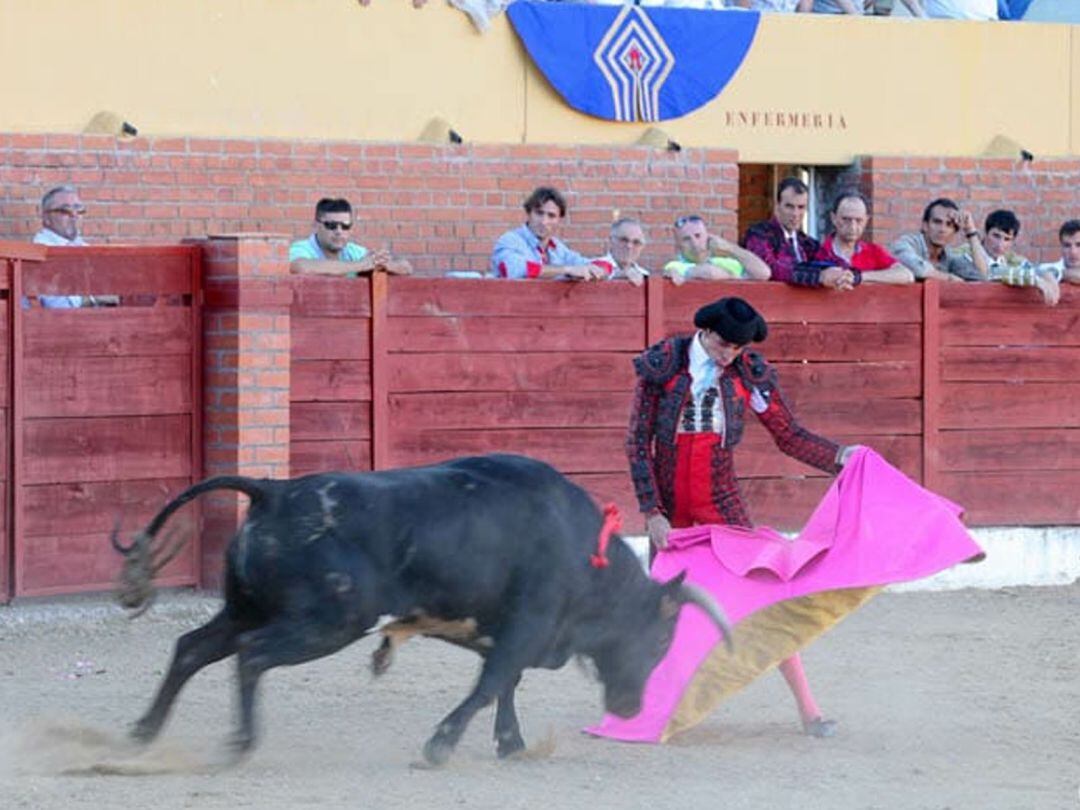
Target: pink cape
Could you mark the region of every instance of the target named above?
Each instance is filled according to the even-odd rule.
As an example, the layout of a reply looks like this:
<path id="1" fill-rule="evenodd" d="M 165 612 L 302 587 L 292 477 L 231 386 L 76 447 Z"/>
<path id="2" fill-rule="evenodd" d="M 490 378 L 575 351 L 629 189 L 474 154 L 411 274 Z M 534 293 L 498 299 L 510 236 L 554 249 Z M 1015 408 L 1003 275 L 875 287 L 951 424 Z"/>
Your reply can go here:
<path id="1" fill-rule="evenodd" d="M 919 486 L 867 447 L 857 448 L 798 536 L 791 541 L 766 526 L 754 530 L 718 525 L 702 525 L 670 532 L 668 548 L 657 554 L 650 576 L 664 582 L 686 570 L 686 581 L 704 587 L 717 599 L 734 625 L 765 607 L 796 598 L 839 589 L 863 588 L 923 578 L 983 553 L 959 520 L 963 510 L 954 503 Z M 587 732 L 624 741 L 659 742 L 666 738 L 668 726 L 690 682 L 719 641 L 719 632 L 700 609 L 682 610 L 670 650 L 648 679 L 640 713 L 628 719 L 609 715 Z"/>

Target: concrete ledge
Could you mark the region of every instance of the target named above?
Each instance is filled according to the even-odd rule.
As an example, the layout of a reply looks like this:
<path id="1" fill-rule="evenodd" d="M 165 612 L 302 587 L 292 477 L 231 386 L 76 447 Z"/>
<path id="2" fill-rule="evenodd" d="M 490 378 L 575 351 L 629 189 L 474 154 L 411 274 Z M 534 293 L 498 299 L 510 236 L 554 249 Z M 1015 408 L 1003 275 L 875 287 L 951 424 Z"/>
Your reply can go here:
<path id="1" fill-rule="evenodd" d="M 887 590 L 899 592 L 955 590 L 965 588 L 980 588 L 989 589 L 1020 585 L 1041 586 L 1070 584 L 1080 578 L 1080 526 L 1055 527 L 998 527 L 974 528 L 969 531 L 986 553 L 986 559 L 978 563 L 960 565 L 923 580 L 891 586 Z M 625 538 L 645 566 L 648 560 L 648 541 L 646 536 L 629 536 Z"/>

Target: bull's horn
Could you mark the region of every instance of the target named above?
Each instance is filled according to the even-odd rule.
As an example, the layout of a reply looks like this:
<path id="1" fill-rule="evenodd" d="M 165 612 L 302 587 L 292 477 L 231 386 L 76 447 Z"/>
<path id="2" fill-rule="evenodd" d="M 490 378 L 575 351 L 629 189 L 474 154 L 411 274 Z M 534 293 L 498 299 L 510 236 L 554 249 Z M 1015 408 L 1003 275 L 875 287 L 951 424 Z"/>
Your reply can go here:
<path id="1" fill-rule="evenodd" d="M 112 531 L 110 535 L 110 540 L 112 545 L 116 551 L 126 556 L 130 554 L 137 544 L 137 539 L 127 546 L 123 546 L 119 539 L 119 534 L 121 523 L 121 518 L 117 517 Z"/>
<path id="2" fill-rule="evenodd" d="M 733 651 L 732 631 L 728 619 L 720 607 L 709 593 L 703 589 L 695 585 L 684 583 L 679 588 L 679 600 L 684 604 L 695 604 L 704 611 L 717 626 L 720 631 L 729 652 Z"/>

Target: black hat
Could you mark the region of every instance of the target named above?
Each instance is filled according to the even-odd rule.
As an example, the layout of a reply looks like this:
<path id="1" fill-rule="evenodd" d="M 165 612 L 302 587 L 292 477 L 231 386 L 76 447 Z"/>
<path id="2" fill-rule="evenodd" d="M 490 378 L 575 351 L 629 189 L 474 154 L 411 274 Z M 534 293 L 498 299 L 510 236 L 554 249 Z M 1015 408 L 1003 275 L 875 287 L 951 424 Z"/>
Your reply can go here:
<path id="1" fill-rule="evenodd" d="M 694 315 L 694 326 L 715 332 L 726 342 L 740 346 L 764 340 L 767 335 L 767 326 L 763 317 L 746 301 L 737 297 L 726 297 L 701 307 Z"/>

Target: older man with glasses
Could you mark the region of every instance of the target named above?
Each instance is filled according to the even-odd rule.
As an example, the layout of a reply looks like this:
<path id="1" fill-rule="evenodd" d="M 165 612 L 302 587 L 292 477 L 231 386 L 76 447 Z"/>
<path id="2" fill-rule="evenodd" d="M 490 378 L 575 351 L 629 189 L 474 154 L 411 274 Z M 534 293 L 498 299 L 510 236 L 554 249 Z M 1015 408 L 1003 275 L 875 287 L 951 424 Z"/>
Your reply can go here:
<path id="1" fill-rule="evenodd" d="M 80 234 L 82 218 L 86 215 L 86 209 L 79 196 L 77 189 L 67 184 L 50 189 L 41 200 L 42 228 L 33 237 L 33 243 L 54 247 L 70 247 L 87 245 Z M 40 295 L 37 300 L 41 307 L 52 309 L 79 308 L 90 302 L 82 295 Z M 24 306 L 28 305 L 30 301 L 24 301 Z"/>
<path id="2" fill-rule="evenodd" d="M 352 207 L 346 199 L 322 198 L 316 204 L 313 232 L 307 239 L 298 240 L 290 245 L 289 256 L 291 271 L 299 274 L 354 275 L 379 270 L 396 274 L 408 274 L 412 272 L 411 265 L 405 259 L 394 259 L 386 249 L 372 250 L 349 240 L 349 234 L 354 224 Z"/>
<path id="3" fill-rule="evenodd" d="M 613 222 L 610 231 L 608 253 L 598 259 L 593 259 L 592 263 L 607 269 L 609 279 L 627 279 L 635 286 L 641 286 L 649 274 L 647 270 L 638 263 L 646 242 L 646 238 L 642 224 L 636 218 L 624 217 Z"/>

